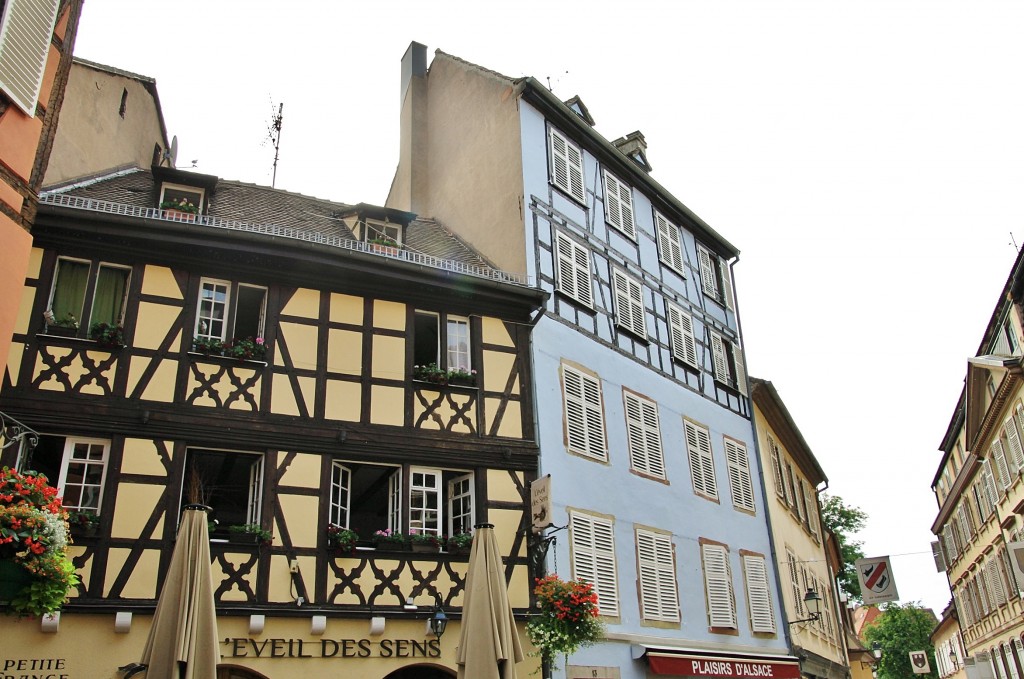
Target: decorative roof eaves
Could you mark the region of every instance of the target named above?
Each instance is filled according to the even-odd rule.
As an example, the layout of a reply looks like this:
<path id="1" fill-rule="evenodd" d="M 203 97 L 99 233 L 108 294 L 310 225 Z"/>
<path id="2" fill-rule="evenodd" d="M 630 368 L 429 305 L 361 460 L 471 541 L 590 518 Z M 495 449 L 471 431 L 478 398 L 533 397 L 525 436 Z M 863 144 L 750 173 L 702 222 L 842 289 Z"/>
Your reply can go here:
<path id="1" fill-rule="evenodd" d="M 519 95 L 538 107 L 562 128 L 571 128 L 577 132 L 576 138 L 582 137 L 587 140 L 586 146 L 604 161 L 613 165 L 617 173 L 629 176 L 633 184 L 643 189 L 645 194 L 655 203 L 662 203 L 666 211 L 677 213 L 691 222 L 693 226 L 712 242 L 704 241 L 721 255 L 731 258 L 739 256 L 739 250 L 621 152 L 597 131 L 590 127 L 570 108 L 533 77 L 527 77 L 515 81 Z"/>
<path id="2" fill-rule="evenodd" d="M 822 483 L 828 483 L 828 479 L 776 389 L 770 381 L 751 376 L 752 396 L 755 402 L 761 409 L 772 428 L 780 437 L 784 436 L 787 440 L 787 451 L 796 460 L 807 477 L 816 488 Z"/>

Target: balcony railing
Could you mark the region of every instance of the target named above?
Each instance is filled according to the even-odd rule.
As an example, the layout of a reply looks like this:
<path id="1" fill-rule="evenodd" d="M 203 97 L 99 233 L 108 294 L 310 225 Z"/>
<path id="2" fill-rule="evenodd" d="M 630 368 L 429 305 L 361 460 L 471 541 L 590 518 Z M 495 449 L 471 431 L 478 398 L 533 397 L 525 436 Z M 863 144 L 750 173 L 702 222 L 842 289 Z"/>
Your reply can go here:
<path id="1" fill-rule="evenodd" d="M 522 273 L 510 273 L 484 266 L 478 266 L 439 258 L 406 249 L 391 250 L 382 253 L 372 245 L 338 236 L 306 231 L 274 224 L 261 224 L 223 219 L 206 215 L 172 214 L 168 211 L 156 208 L 147 208 L 64 194 L 45 193 L 39 198 L 42 204 L 116 215 L 193 224 L 211 228 L 261 234 L 318 244 L 327 247 L 363 253 L 384 258 L 402 260 L 416 265 L 463 275 L 526 287 L 530 285 L 528 274 Z"/>

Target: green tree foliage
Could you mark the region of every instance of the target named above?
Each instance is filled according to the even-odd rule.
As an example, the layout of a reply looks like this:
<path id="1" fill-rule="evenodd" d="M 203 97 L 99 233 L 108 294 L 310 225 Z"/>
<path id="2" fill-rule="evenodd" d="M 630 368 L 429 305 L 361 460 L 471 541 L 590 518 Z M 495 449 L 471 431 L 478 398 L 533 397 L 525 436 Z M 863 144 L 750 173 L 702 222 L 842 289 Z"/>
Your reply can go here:
<path id="1" fill-rule="evenodd" d="M 937 677 L 934 653 L 929 637 L 937 622 L 933 612 L 921 607 L 919 603 L 913 602 L 903 605 L 891 601 L 881 607 L 882 613 L 875 622 L 864 630 L 865 643 L 869 648 L 878 643 L 882 651 L 877 673 L 879 679 L 928 679 Z M 919 651 L 926 651 L 931 672 L 927 674 L 913 674 L 909 653 Z"/>
<path id="2" fill-rule="evenodd" d="M 854 539 L 855 534 L 865 526 L 867 514 L 858 508 L 845 504 L 841 497 L 822 493 L 821 498 L 822 521 L 825 527 L 835 535 L 840 549 L 844 564 L 841 572 L 836 575 L 842 590 L 853 600 L 861 601 L 861 590 L 854 563 L 857 559 L 864 558 L 862 542 Z"/>

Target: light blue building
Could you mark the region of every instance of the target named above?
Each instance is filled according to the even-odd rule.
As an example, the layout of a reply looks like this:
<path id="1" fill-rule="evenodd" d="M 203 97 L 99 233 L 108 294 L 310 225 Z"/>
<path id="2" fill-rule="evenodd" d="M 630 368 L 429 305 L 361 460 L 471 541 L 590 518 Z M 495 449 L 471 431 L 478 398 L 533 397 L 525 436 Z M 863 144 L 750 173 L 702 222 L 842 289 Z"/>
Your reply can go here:
<path id="1" fill-rule="evenodd" d="M 651 178 L 643 135 L 637 132 L 611 142 L 595 131 L 592 118 L 579 97 L 563 103 L 534 78 L 509 78 L 438 51 L 428 68 L 426 47 L 413 42 L 402 62 L 402 153 L 387 205 L 436 219 L 505 271 L 524 272 L 550 295 L 532 330 L 532 367 L 519 386 L 534 389 L 540 476 L 550 476 L 551 525 L 543 535 L 555 538 L 546 556 L 546 571 L 594 583 L 607 630 L 606 640 L 573 655 L 554 676 L 634 678 L 654 675 L 708 677 L 799 677 L 797 659 L 787 654 L 788 644 L 765 509 L 732 277 L 738 250 Z"/>

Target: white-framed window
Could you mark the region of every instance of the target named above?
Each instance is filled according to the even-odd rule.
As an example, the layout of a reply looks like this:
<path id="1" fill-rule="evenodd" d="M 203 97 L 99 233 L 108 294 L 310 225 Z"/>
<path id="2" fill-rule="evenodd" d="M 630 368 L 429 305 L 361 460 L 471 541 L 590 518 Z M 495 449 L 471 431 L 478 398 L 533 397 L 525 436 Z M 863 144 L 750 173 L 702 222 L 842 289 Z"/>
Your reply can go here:
<path id="1" fill-rule="evenodd" d="M 701 549 L 702 561 L 705 584 L 706 601 L 709 626 L 713 628 L 737 629 L 737 620 L 734 591 L 727 547 L 716 544 L 702 544 Z"/>
<path id="2" fill-rule="evenodd" d="M 398 246 L 402 244 L 402 228 L 401 224 L 380 221 L 368 219 L 365 222 L 365 229 L 362 240 L 369 243 L 375 243 L 385 245 L 394 245 Z"/>
<path id="3" fill-rule="evenodd" d="M 579 147 L 568 140 L 566 136 L 553 128 L 549 128 L 549 144 L 551 161 L 550 174 L 551 183 L 581 203 L 586 203 L 586 197 L 583 168 L 583 156 Z"/>
<path id="4" fill-rule="evenodd" d="M 742 558 L 746 585 L 751 626 L 753 632 L 776 633 L 774 610 L 768 578 L 766 561 L 764 557 L 760 555 L 745 554 Z"/>
<path id="5" fill-rule="evenodd" d="M 716 381 L 736 389 L 746 396 L 747 393 L 746 377 L 744 366 L 742 352 L 738 345 L 733 343 L 714 331 L 709 331 L 711 341 L 714 369 L 714 377 Z"/>
<path id="6" fill-rule="evenodd" d="M 751 512 L 755 511 L 754 493 L 747 452 L 745 445 L 728 437 L 724 437 L 724 444 L 729 472 L 730 486 L 734 508 Z"/>
<path id="7" fill-rule="evenodd" d="M 193 502 L 192 489 L 199 489 L 202 503 L 210 506 L 213 510 L 211 518 L 217 521 L 216 533 L 223 536 L 230 525 L 260 524 L 263 492 L 264 458 L 262 454 L 243 451 L 197 448 L 189 448 L 186 452 L 182 499 L 182 505 Z"/>
<path id="8" fill-rule="evenodd" d="M 636 231 L 634 222 L 633 211 L 632 191 L 630 186 L 622 182 L 606 169 L 604 171 L 605 191 L 605 216 L 607 222 L 632 239 L 636 241 Z"/>
<path id="9" fill-rule="evenodd" d="M 198 339 L 227 341 L 231 339 L 263 338 L 266 309 L 267 288 L 258 286 L 204 277 L 200 281 L 194 337 Z"/>
<path id="10" fill-rule="evenodd" d="M 201 188 L 183 185 L 168 183 L 163 183 L 161 187 L 161 192 L 159 205 L 164 209 L 174 209 L 174 205 L 184 205 L 188 207 L 189 211 L 201 213 L 203 210 L 203 203 L 205 196 L 205 190 Z"/>
<path id="11" fill-rule="evenodd" d="M 732 296 L 732 288 L 729 268 L 724 260 L 702 245 L 698 244 L 697 247 L 702 289 L 706 295 L 730 309 L 734 308 Z"/>
<path id="12" fill-rule="evenodd" d="M 657 403 L 624 389 L 623 394 L 627 433 L 627 439 L 631 468 L 639 472 L 663 479 L 665 478 L 665 469 L 661 439 Z"/>
<path id="13" fill-rule="evenodd" d="M 58 257 L 53 282 L 47 307 L 58 325 L 77 325 L 80 331 L 86 333 L 93 324 L 102 322 L 111 325 L 121 325 L 124 320 L 132 268 L 104 262 L 93 263 L 88 260 L 66 257 Z"/>
<path id="14" fill-rule="evenodd" d="M 470 318 L 428 311 L 416 310 L 414 317 L 413 348 L 413 358 L 414 366 L 424 366 L 433 364 L 443 370 L 460 370 L 467 373 L 472 373 L 472 350 Z"/>
<path id="15" fill-rule="evenodd" d="M 679 228 L 656 210 L 654 214 L 658 238 L 659 255 L 662 262 L 678 273 L 685 277 L 685 273 L 680 232 Z"/>
<path id="16" fill-rule="evenodd" d="M 678 622 L 680 618 L 680 608 L 671 535 L 637 528 L 635 532 L 637 553 L 640 594 L 641 613 L 642 619 L 672 622 Z"/>
<path id="17" fill-rule="evenodd" d="M 333 459 L 330 502 L 328 510 L 329 523 L 353 530 L 363 537 L 369 537 L 379 530 L 412 531 L 437 535 L 449 535 L 472 532 L 474 521 L 474 478 L 472 473 L 460 470 L 366 463 Z M 408 478 L 408 495 L 403 485 L 403 478 Z"/>
<path id="18" fill-rule="evenodd" d="M 709 432 L 706 428 L 688 420 L 684 420 L 684 425 L 688 455 L 694 491 L 701 495 L 717 500 L 718 494 Z"/>
<path id="19" fill-rule="evenodd" d="M 588 249 L 563 233 L 559 232 L 556 236 L 556 283 L 558 291 L 589 307 L 593 306 L 593 299 L 590 263 L 590 253 Z"/>
<path id="20" fill-rule="evenodd" d="M 992 442 L 990 449 L 991 454 L 994 464 L 992 468 L 1000 489 L 1000 496 L 1008 488 L 1012 480 L 1004 452 L 1002 441 L 997 439 Z"/>
<path id="21" fill-rule="evenodd" d="M 613 523 L 609 520 L 596 516 L 579 512 L 569 511 L 569 524 L 573 579 L 591 583 L 598 598 L 598 605 L 601 615 L 615 617 L 619 615 L 619 611 Z"/>
<path id="22" fill-rule="evenodd" d="M 569 450 L 598 460 L 607 461 L 607 456 L 603 418 L 603 411 L 600 379 L 567 365 L 562 365 L 563 396 L 565 411 L 566 442 Z"/>
<path id="23" fill-rule="evenodd" d="M 41 89 L 60 0 L 7 0 L 3 8 L 3 14 L 0 18 L 0 88 L 6 93 L 19 109 L 30 117 L 34 118 Z"/>
<path id="24" fill-rule="evenodd" d="M 699 368 L 697 348 L 691 315 L 672 304 L 667 303 L 672 354 L 674 358 L 694 368 Z"/>
<path id="25" fill-rule="evenodd" d="M 643 287 L 638 281 L 618 269 L 613 269 L 613 279 L 616 307 L 616 320 L 617 324 L 642 338 L 646 338 L 645 312 L 643 298 Z"/>
<path id="26" fill-rule="evenodd" d="M 67 510 L 100 513 L 104 491 L 105 476 L 111 441 L 97 438 L 43 435 L 32 452 L 29 467 L 46 476 L 50 484 L 55 487 L 63 498 L 63 505 Z"/>

